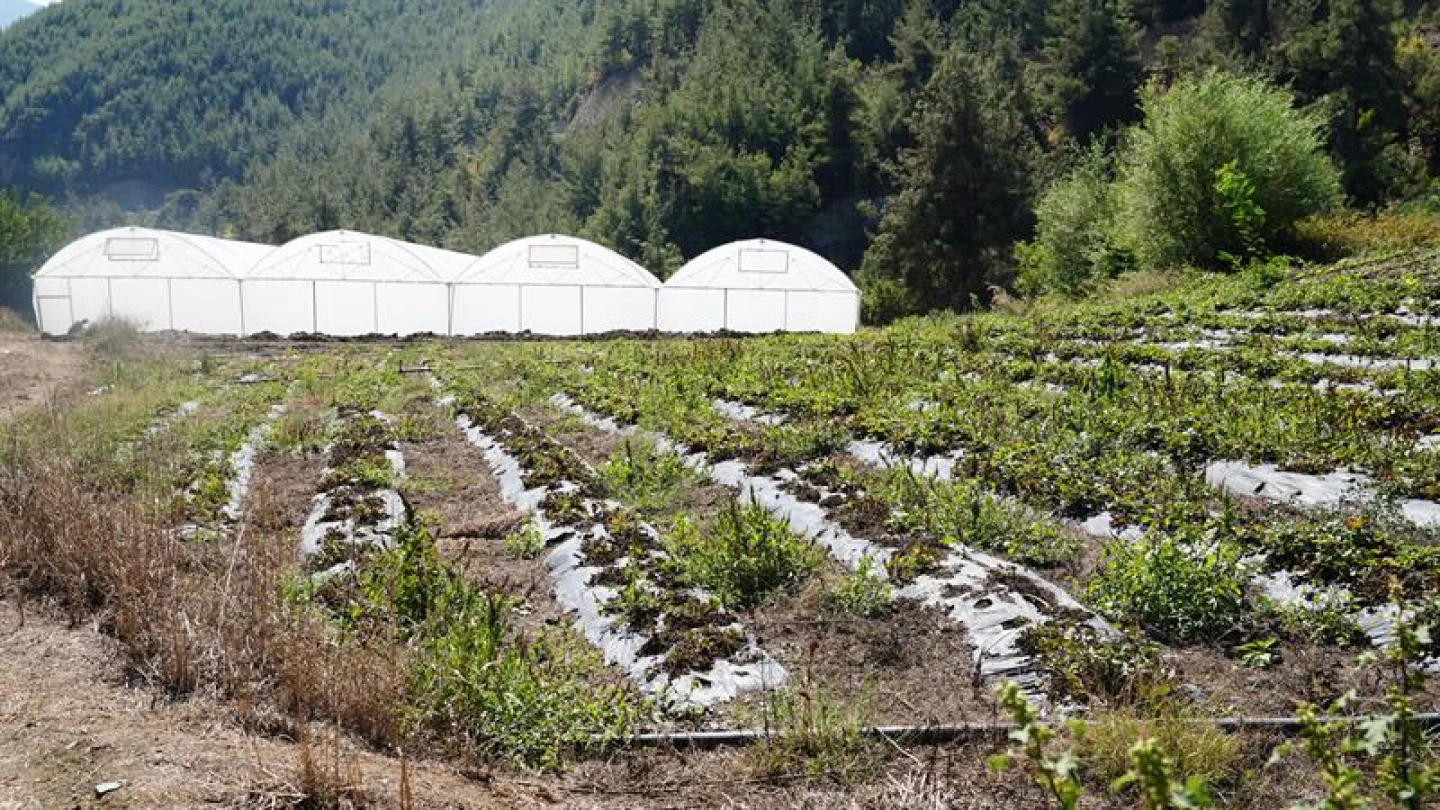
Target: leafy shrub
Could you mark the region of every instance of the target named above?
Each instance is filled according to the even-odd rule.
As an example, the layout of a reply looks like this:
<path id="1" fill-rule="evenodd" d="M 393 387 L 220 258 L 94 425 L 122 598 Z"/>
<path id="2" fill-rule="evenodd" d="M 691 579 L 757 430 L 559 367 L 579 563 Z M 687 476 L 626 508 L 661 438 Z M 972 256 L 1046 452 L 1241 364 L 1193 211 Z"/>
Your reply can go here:
<path id="1" fill-rule="evenodd" d="M 410 721 L 482 754 L 523 767 L 547 770 L 559 769 L 567 755 L 600 746 L 628 731 L 642 706 L 632 691 L 620 683 L 606 681 L 600 657 L 567 634 L 551 632 L 528 638 L 511 630 L 508 619 L 518 603 L 506 594 L 481 590 L 440 560 L 428 525 L 410 521 L 397 529 L 395 547 L 366 556 L 352 593 L 335 618 L 354 631 L 394 629 L 414 645 L 415 655 L 409 662 Z"/>
<path id="2" fill-rule="evenodd" d="M 1156 741 L 1151 739 L 1142 739 L 1130 747 L 1128 755 L 1131 768 L 1112 783 L 1115 790 L 1136 786 L 1144 810 L 1170 810 L 1174 808 L 1208 808 L 1214 805 L 1204 779 L 1194 776 L 1178 783 L 1170 773 L 1176 766 L 1174 760 L 1162 753 Z"/>
<path id="3" fill-rule="evenodd" d="M 640 704 L 623 684 L 605 682 L 600 657 L 567 634 L 545 633 L 529 639 L 509 638 L 506 616 L 510 607 L 501 596 L 472 600 L 446 624 L 443 632 L 427 639 L 411 671 L 415 720 L 448 737 L 455 734 L 487 755 L 527 768 L 558 770 L 568 755 L 589 751 L 625 734 L 639 716 Z"/>
<path id="4" fill-rule="evenodd" d="M 609 494 L 643 512 L 661 511 L 673 502 L 678 490 L 693 477 L 682 458 L 673 453 L 661 452 L 648 443 L 627 440 L 622 449 L 611 456 L 598 470 L 601 481 Z"/>
<path id="5" fill-rule="evenodd" d="M 674 559 L 683 579 L 688 583 L 710 590 L 727 608 L 746 608 L 755 605 L 768 593 L 799 581 L 818 568 L 821 558 L 819 550 L 805 538 L 792 531 L 784 521 L 773 517 L 755 502 L 744 504 L 729 504 L 702 532 L 689 520 L 681 519 L 661 538 L 665 550 Z"/>
<path id="6" fill-rule="evenodd" d="M 1034 241 L 1017 245 L 1019 269 L 1018 286 L 1026 294 L 1049 292 L 1077 295 L 1091 291 L 1096 281 L 1115 276 L 1129 268 L 1134 260 L 1116 239 L 1115 228 L 1117 197 L 1103 153 L 1095 149 L 1067 176 L 1048 188 L 1036 205 L 1037 231 Z"/>
<path id="7" fill-rule="evenodd" d="M 1169 693 L 1169 679 L 1157 646 L 1137 636 L 1106 637 L 1089 625 L 1061 619 L 1039 624 L 1027 629 L 1022 641 L 1023 648 L 1038 660 L 1051 679 L 1050 688 L 1058 697 L 1077 700 L 1097 698 L 1115 703 L 1148 703 Z"/>
<path id="8" fill-rule="evenodd" d="M 1239 257 L 1259 243 L 1278 244 L 1292 237 L 1298 220 L 1334 208 L 1340 201 L 1339 173 L 1323 152 L 1319 118 L 1296 109 L 1290 94 L 1257 78 L 1215 72 L 1179 83 L 1165 92 L 1153 87 L 1144 94 L 1145 123 L 1134 132 L 1120 163 L 1121 224 L 1126 230 L 1126 240 L 1146 267 L 1161 267 L 1185 264 L 1219 268 L 1226 253 Z"/>
<path id="9" fill-rule="evenodd" d="M 533 522 L 527 522 L 523 527 L 507 534 L 503 540 L 503 546 L 507 552 L 522 559 L 535 559 L 545 550 L 546 542 L 544 535 L 537 524 Z"/>
<path id="10" fill-rule="evenodd" d="M 889 613 L 893 590 L 872 557 L 864 556 L 853 571 L 847 574 L 827 596 L 827 603 L 838 611 L 866 618 L 877 618 Z"/>
<path id="11" fill-rule="evenodd" d="M 1133 622 L 1166 642 L 1185 643 L 1216 638 L 1235 628 L 1247 614 L 1244 592 L 1250 573 L 1241 561 L 1242 549 L 1228 542 L 1202 538 L 1192 543 L 1171 535 L 1154 532 L 1138 540 L 1117 540 L 1105 548 L 1105 564 L 1089 589 L 1094 606 L 1117 621 Z"/>

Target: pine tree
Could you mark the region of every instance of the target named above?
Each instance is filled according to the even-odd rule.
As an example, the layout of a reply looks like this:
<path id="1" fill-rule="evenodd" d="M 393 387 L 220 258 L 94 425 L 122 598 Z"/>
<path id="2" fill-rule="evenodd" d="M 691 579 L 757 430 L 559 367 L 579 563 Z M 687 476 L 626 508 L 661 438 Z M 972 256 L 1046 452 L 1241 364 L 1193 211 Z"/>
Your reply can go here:
<path id="1" fill-rule="evenodd" d="M 1139 29 L 1118 0 L 1059 0 L 1051 5 L 1046 17 L 1047 36 L 1041 54 L 1041 79 L 1047 102 L 1068 134 L 1082 143 L 1104 128 L 1134 121 L 1138 116 L 1137 92 L 1143 77 L 1139 41 Z"/>
<path id="2" fill-rule="evenodd" d="M 1009 265 L 1009 245 L 1030 228 L 1031 161 L 1036 141 L 1025 123 L 1025 103 L 1015 90 L 1017 84 L 996 70 L 994 62 L 962 47 L 952 47 L 945 55 L 919 101 L 909 123 L 916 145 L 902 152 L 895 168 L 900 190 L 888 201 L 876 239 L 865 258 L 861 276 L 868 285 L 902 284 L 906 299 L 897 304 L 902 310 L 919 311 L 949 307 L 965 308 L 986 297 L 988 284 L 998 281 Z"/>

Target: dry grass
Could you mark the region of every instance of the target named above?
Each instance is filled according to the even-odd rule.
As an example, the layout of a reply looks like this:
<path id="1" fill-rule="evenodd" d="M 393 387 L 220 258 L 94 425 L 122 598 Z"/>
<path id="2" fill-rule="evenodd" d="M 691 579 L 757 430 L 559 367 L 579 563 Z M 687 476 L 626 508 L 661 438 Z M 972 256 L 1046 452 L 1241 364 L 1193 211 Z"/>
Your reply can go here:
<path id="1" fill-rule="evenodd" d="M 0 307 L 0 333 L 32 334 L 36 332 L 35 326 L 26 318 L 12 309 L 5 307 Z"/>
<path id="2" fill-rule="evenodd" d="M 1347 257 L 1371 253 L 1409 250 L 1440 245 L 1440 217 L 1424 212 L 1384 212 L 1373 215 L 1348 212 L 1311 218 L 1303 221 L 1297 225 L 1297 240 L 1309 257 L 1323 261 L 1334 261 Z"/>
<path id="3" fill-rule="evenodd" d="M 250 502 L 260 530 L 242 531 L 230 542 L 186 543 L 166 520 L 144 510 L 141 500 L 91 489 L 58 434 L 53 441 L 31 441 L 0 463 L 0 567 L 12 574 L 23 596 L 53 601 L 77 621 L 91 615 L 120 642 L 128 675 L 177 697 L 201 690 L 233 700 L 238 718 L 248 728 L 283 734 L 293 730 L 292 718 L 332 720 L 382 746 L 399 744 L 404 687 L 403 663 L 382 644 L 333 644 L 321 621 L 284 604 L 282 581 L 296 566 L 293 531 L 273 514 L 272 494 L 261 481 Z"/>

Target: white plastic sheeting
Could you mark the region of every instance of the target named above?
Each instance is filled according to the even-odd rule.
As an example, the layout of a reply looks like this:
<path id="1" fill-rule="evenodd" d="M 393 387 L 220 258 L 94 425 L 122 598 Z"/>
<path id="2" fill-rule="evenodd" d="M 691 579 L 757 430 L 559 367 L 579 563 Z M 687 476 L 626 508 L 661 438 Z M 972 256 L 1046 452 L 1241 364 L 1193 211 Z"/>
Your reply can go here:
<path id="1" fill-rule="evenodd" d="M 1043 701 L 1043 674 L 1020 644 L 1026 627 L 1064 612 L 1087 615 L 1087 623 L 1102 633 L 1113 633 L 1113 628 L 1056 585 L 1024 567 L 958 544 L 932 574 L 922 575 L 895 594 L 945 611 L 951 621 L 963 627 L 968 642 L 973 646 L 976 671 L 988 681 L 1015 680 L 1034 700 Z M 662 435 L 591 412 L 562 393 L 552 397 L 551 404 L 599 429 L 619 435 L 641 435 L 662 450 L 680 455 L 687 466 L 726 487 L 734 489 L 828 551 L 835 559 L 855 570 L 866 558 L 884 567 L 894 551 L 853 535 L 828 517 L 823 507 L 792 495 L 784 485 L 797 476 L 792 470 L 782 470 L 774 475 L 756 474 L 745 463 L 735 460 L 712 463 L 704 452 L 693 453 Z M 1028 583 L 1023 594 L 1006 583 L 1019 579 Z"/>
<path id="2" fill-rule="evenodd" d="M 660 290 L 657 329 L 672 332 L 704 332 L 724 330 L 743 332 L 809 331 L 852 334 L 858 327 L 860 292 L 845 274 L 824 258 L 805 249 L 784 243 L 764 240 L 750 240 L 722 246 L 699 256 L 680 269 Z"/>
<path id="3" fill-rule="evenodd" d="M 579 238 L 552 234 L 511 241 L 470 262 L 455 278 L 455 335 L 469 335 L 496 332 L 528 332 L 551 335 L 584 335 L 622 330 L 641 331 L 654 329 L 660 282 L 644 268 L 608 248 Z"/>
<path id="4" fill-rule="evenodd" d="M 115 318 L 127 320 L 148 331 L 179 330 L 222 335 L 242 334 L 240 280 L 249 268 L 273 249 L 267 246 L 143 228 L 123 228 L 86 235 L 61 250 L 35 273 L 34 302 L 38 326 L 49 335 L 67 334 L 79 322 Z"/>

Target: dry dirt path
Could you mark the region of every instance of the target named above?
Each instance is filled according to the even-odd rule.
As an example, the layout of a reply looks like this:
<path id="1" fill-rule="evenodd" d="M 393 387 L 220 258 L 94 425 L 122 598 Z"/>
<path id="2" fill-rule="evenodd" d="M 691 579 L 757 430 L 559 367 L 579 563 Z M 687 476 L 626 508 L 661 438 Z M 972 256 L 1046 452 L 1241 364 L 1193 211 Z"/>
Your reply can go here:
<path id="1" fill-rule="evenodd" d="M 299 796 L 301 745 L 248 734 L 233 721 L 233 711 L 206 698 L 169 703 L 150 690 L 129 688 L 116 682 L 114 643 L 90 627 L 70 628 L 56 618 L 28 610 L 21 625 L 14 601 L 0 601 L 0 810 L 43 808 L 100 807 L 169 808 L 290 806 Z M 509 785 L 498 777 L 487 782 L 466 778 L 437 764 L 411 765 L 410 779 L 416 807 L 517 808 L 557 806 L 540 785 Z M 401 767 L 398 759 L 327 741 L 310 746 L 323 772 L 339 773 L 338 782 L 357 781 L 370 806 L 398 806 Z M 124 782 L 121 788 L 100 801 L 94 793 L 97 783 Z"/>

